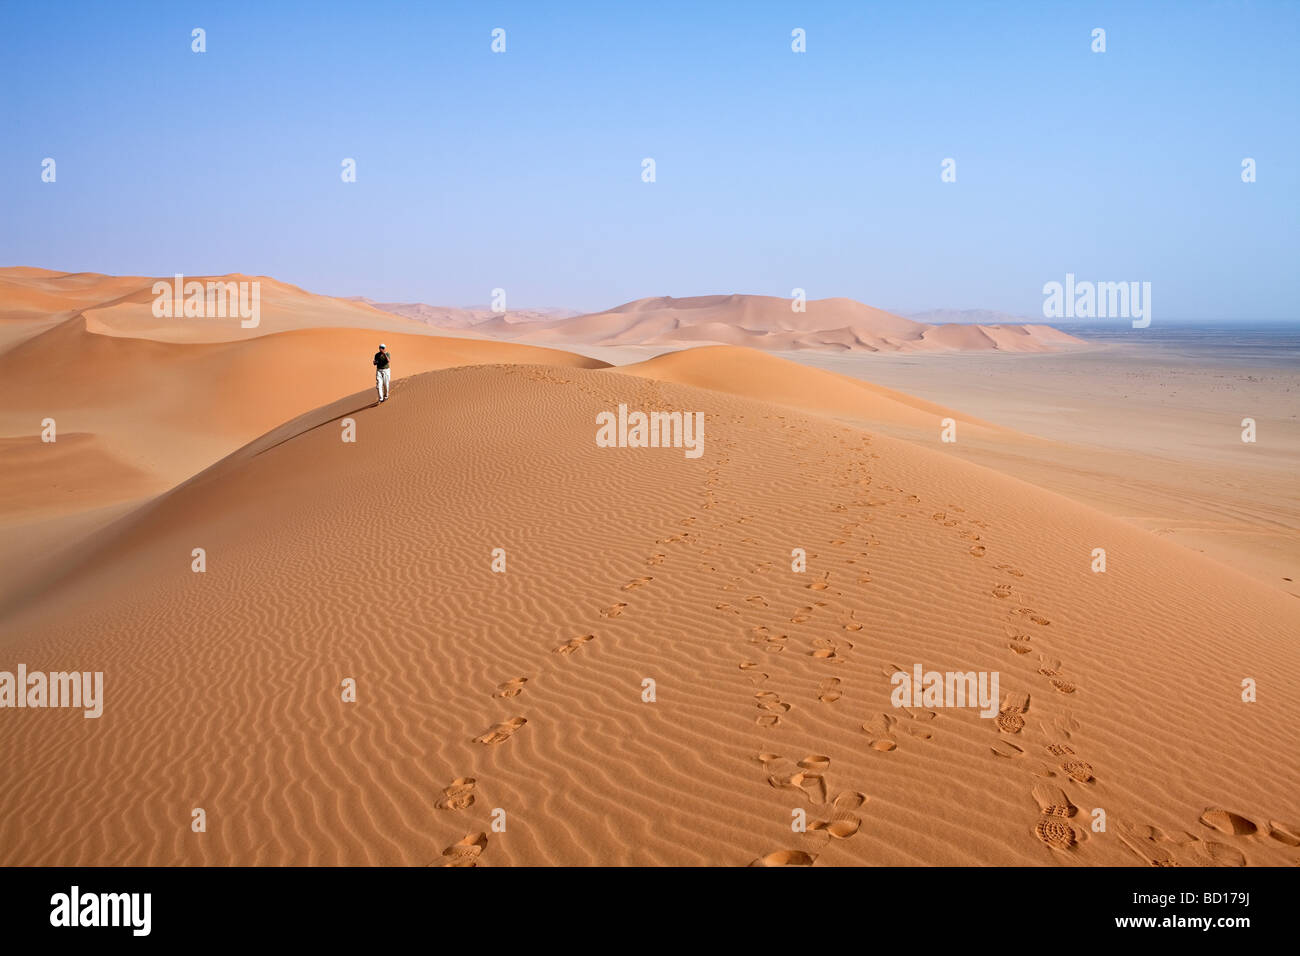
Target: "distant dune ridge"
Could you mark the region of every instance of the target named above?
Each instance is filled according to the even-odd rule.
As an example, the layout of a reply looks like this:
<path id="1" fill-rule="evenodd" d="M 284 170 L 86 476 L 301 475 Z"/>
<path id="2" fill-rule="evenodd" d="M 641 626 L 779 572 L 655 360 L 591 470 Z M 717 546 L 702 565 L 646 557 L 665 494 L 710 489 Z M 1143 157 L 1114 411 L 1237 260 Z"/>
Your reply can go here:
<path id="1" fill-rule="evenodd" d="M 139 281 L 8 270 L 0 278 L 0 447 L 7 512 L 0 512 L 0 672 L 103 672 L 103 714 L 0 708 L 0 864 L 1294 865 L 1300 862 L 1300 766 L 1287 758 L 1300 725 L 1300 606 L 1292 596 L 1080 503 L 877 428 L 957 425 L 994 439 L 1006 430 L 929 401 L 732 344 L 690 348 L 618 368 L 540 344 L 436 336 L 423 323 L 265 280 L 262 330 L 152 318 Z M 741 315 L 749 332 L 815 340 L 826 315 L 849 315 L 884 341 L 907 342 L 913 322 L 854 303 L 781 327 L 775 299 L 717 297 L 685 309 L 659 299 L 567 321 L 597 341 L 706 328 L 721 315 Z M 892 674 L 917 667 L 940 672 L 999 672 L 1002 701 L 993 719 L 968 708 L 891 706 Z M 598 417 L 619 408 L 702 414 L 703 452 L 597 445 Z M 369 360 L 380 335 L 395 355 L 392 399 L 376 406 Z M 1101 542 L 1112 555 L 1108 573 L 1092 573 L 1089 552 Z M 112 504 L 112 514 L 74 528 L 66 522 Z M 60 422 L 57 444 L 38 437 L 45 416 Z M 716 318 L 667 326 L 675 310 Z M 206 810 L 207 833 L 191 832 L 192 808 Z M 1259 682 L 1258 701 L 1242 703 L 1245 678 Z M 807 812 L 807 832 L 791 829 L 793 808 Z M 967 337 L 939 330 L 926 348 Z"/>
<path id="2" fill-rule="evenodd" d="M 1049 351 L 1084 344 L 1074 337 L 1042 324 L 938 325 L 916 322 L 844 297 L 806 301 L 804 311 L 795 311 L 790 300 L 764 296 L 735 294 L 681 298 L 663 297 L 640 299 L 596 314 L 551 318 L 519 313 L 473 318 L 451 313 L 441 320 L 439 310 L 427 306 L 422 314 L 413 306 L 398 307 L 400 314 L 421 317 L 435 325 L 444 320 L 486 335 L 542 344 L 620 346 L 685 346 L 701 344 L 732 344 L 767 350 L 885 351 Z"/>
<path id="3" fill-rule="evenodd" d="M 1015 325 L 1034 324 L 1035 318 L 986 309 L 961 309 L 941 308 L 918 311 L 900 311 L 899 314 L 919 323 L 936 325 L 941 324 Z"/>
<path id="4" fill-rule="evenodd" d="M 580 315 L 560 308 L 496 311 L 486 307 L 459 308 L 413 303 L 379 303 L 363 297 L 339 298 L 315 295 L 270 278 L 241 275 L 185 277 L 192 280 L 260 281 L 263 322 L 251 330 L 220 319 L 191 319 L 182 324 L 152 315 L 153 283 L 173 277 L 116 277 L 19 267 L 0 270 L 0 319 L 34 319 L 85 311 L 93 332 L 186 341 L 226 341 L 293 329 L 359 325 L 414 331 L 442 330 L 541 345 L 644 346 L 742 345 L 763 350 L 806 350 L 880 352 L 937 351 L 987 351 L 1044 352 L 1083 345 L 1076 337 L 1042 324 L 930 324 L 916 321 L 845 298 L 808 300 L 803 312 L 792 309 L 792 299 L 740 294 L 679 298 L 661 297 L 636 300 L 602 312 Z"/>
<path id="5" fill-rule="evenodd" d="M 377 309 L 420 321 L 436 328 L 450 330 L 466 330 L 473 329 L 500 316 L 488 306 L 451 307 L 447 306 L 435 306 L 422 303 L 396 303 L 378 302 L 365 297 L 350 297 L 344 301 L 357 301 Z M 509 323 L 545 322 L 581 315 L 578 311 L 560 308 L 512 309 L 505 314 Z"/>

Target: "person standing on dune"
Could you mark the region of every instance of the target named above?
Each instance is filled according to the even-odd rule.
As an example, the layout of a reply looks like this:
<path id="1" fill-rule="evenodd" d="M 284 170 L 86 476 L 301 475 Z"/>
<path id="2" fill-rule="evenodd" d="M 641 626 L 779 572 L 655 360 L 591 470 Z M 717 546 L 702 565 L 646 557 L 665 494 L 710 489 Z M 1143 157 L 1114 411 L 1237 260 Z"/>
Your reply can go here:
<path id="1" fill-rule="evenodd" d="M 383 343 L 380 343 L 378 352 L 374 356 L 373 363 L 376 369 L 376 385 L 380 403 L 385 402 L 389 394 L 391 357 Z"/>

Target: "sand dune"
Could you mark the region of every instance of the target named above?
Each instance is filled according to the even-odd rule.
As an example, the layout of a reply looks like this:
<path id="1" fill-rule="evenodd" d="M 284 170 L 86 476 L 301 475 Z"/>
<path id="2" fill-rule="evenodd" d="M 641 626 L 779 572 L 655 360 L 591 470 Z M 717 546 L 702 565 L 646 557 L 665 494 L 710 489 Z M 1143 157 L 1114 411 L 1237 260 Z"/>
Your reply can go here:
<path id="1" fill-rule="evenodd" d="M 259 314 L 257 326 L 244 329 L 239 318 L 158 318 L 153 315 L 154 282 L 174 282 L 173 277 L 110 276 L 93 273 L 65 273 L 27 267 L 0 268 L 0 315 L 11 328 L 4 330 L 10 341 L 19 335 L 21 326 L 49 326 L 83 313 L 92 331 L 107 335 L 147 338 L 159 341 L 195 343 L 245 340 L 279 332 L 311 328 L 364 328 L 426 334 L 427 325 L 374 308 L 364 302 L 316 295 L 298 287 L 268 277 L 236 274 L 220 276 L 185 276 L 185 281 L 233 283 L 259 283 Z"/>
<path id="2" fill-rule="evenodd" d="M 671 347 L 704 344 L 741 345 L 757 349 L 885 352 L 936 351 L 1050 351 L 1080 345 L 1079 339 L 1044 325 L 935 325 L 919 323 L 847 298 L 811 300 L 797 313 L 786 298 L 739 294 L 680 298 L 660 297 L 636 300 L 599 313 L 573 316 L 560 309 L 516 310 L 500 316 L 485 308 L 470 309 L 410 303 L 378 303 L 363 297 L 339 298 L 318 295 L 262 275 L 189 276 L 187 281 L 259 284 L 260 314 L 256 328 L 242 328 L 239 320 L 194 317 L 181 321 L 153 316 L 154 284 L 173 277 L 120 277 L 19 267 L 0 269 L 0 319 L 55 322 L 84 312 L 90 330 L 109 335 L 188 343 L 235 341 L 304 328 L 365 328 L 422 334 L 435 330 L 544 345 L 631 346 Z M 0 328 L 0 347 L 24 335 L 21 328 Z"/>
<path id="3" fill-rule="evenodd" d="M 13 436 L 35 435 L 46 417 L 54 418 L 59 431 L 96 435 L 101 447 L 125 466 L 156 477 L 152 491 L 168 488 L 258 435 L 303 412 L 374 382 L 371 360 L 381 334 L 393 355 L 397 376 L 452 366 L 490 362 L 544 361 L 558 365 L 601 367 L 603 362 L 520 344 L 337 328 L 303 329 L 225 343 L 186 343 L 100 334 L 89 329 L 90 319 L 74 315 L 0 354 L 0 433 Z M 101 505 L 126 486 L 116 483 L 103 487 Z M 20 462 L 15 465 L 28 484 L 44 484 Z"/>
<path id="4" fill-rule="evenodd" d="M 1300 769 L 1288 758 L 1300 699 L 1299 611 L 1294 599 L 1071 501 L 952 457 L 763 401 L 613 370 L 503 365 L 454 368 L 401 379 L 385 407 L 361 390 L 286 423 L 92 538 L 42 592 L 4 610 L 4 659 L 36 669 L 103 670 L 107 702 L 98 721 L 68 711 L 8 710 L 0 724 L 7 776 L 0 790 L 0 863 L 424 863 L 1205 864 L 1293 864 L 1299 861 Z M 1000 671 L 1003 709 L 995 720 L 960 708 L 891 708 L 889 674 L 917 663 L 928 669 Z M 693 461 L 677 449 L 597 448 L 594 416 L 618 405 L 702 411 L 707 452 Z M 1091 574 L 1090 549 L 1107 547 L 1112 570 Z M 1240 702 L 1244 677 L 1260 681 L 1259 703 Z M 702 374 L 679 358 L 659 365 L 668 375 Z M 190 831 L 192 808 L 207 811 L 207 833 Z M 808 550 L 807 572 L 791 571 L 792 548 Z M 505 548 L 507 572 L 491 572 L 492 548 Z M 192 548 L 206 548 L 207 571 L 191 571 Z M 791 832 L 795 808 L 807 811 L 809 832 Z M 343 417 L 356 420 L 356 443 L 341 441 Z M 339 698 L 344 679 L 357 680 L 356 703 Z"/>
<path id="5" fill-rule="evenodd" d="M 350 297 L 345 301 L 357 301 L 383 311 L 411 318 L 441 330 L 470 330 L 481 331 L 491 328 L 498 328 L 501 324 L 544 322 L 580 315 L 577 311 L 558 308 L 511 310 L 504 314 L 493 311 L 489 306 L 465 307 L 435 306 L 422 303 L 402 303 L 380 302 L 364 297 Z"/>
<path id="6" fill-rule="evenodd" d="M 955 410 L 893 390 L 827 371 L 795 364 L 780 358 L 749 349 L 730 346 L 712 346 L 671 352 L 640 363 L 618 367 L 616 371 L 652 379 L 707 388 L 742 397 L 761 399 L 831 417 L 849 419 L 861 423 L 905 425 L 930 429 L 937 435 L 945 417 L 986 430 L 1006 431 Z"/>
<path id="7" fill-rule="evenodd" d="M 29 708 L 0 712 L 0 863 L 803 864 L 1292 865 L 1300 861 L 1300 771 L 1286 757 L 1300 714 L 1299 607 L 1291 597 L 1096 510 L 899 436 L 932 437 L 945 417 L 1004 454 L 1048 447 L 944 405 L 732 344 L 685 349 L 622 368 L 533 344 L 579 334 L 597 344 L 726 340 L 796 348 L 1001 351 L 1060 344 L 1053 329 L 1007 326 L 926 327 L 840 299 L 791 317 L 783 300 L 741 296 L 639 301 L 601 315 L 519 322 L 498 315 L 471 325 L 514 342 L 429 336 L 429 325 L 265 279 L 261 327 L 152 318 L 148 278 L 0 270 L 0 455 L 4 455 L 0 670 L 103 671 L 104 716 Z M 1000 673 L 999 715 L 986 720 L 967 708 L 892 707 L 890 674 L 914 667 Z M 596 414 L 618 407 L 703 412 L 705 453 L 596 446 Z M 396 356 L 393 401 L 374 406 L 369 358 L 381 336 Z M 57 419 L 59 442 L 37 441 L 43 418 Z M 1260 682 L 1258 703 L 1240 701 L 1244 678 Z M 1107 548 L 1108 573 L 1090 570 L 1094 547 Z M 207 813 L 207 833 L 189 829 L 195 807 Z M 506 573 L 492 572 L 493 548 L 506 549 Z M 792 811 L 807 812 L 808 832 L 791 831 Z M 791 570 L 793 549 L 807 550 L 807 571 Z M 356 702 L 340 699 L 344 680 L 356 680 Z"/>
<path id="8" fill-rule="evenodd" d="M 559 320 L 476 326 L 482 331 L 523 341 L 552 344 L 679 346 L 701 344 L 728 344 L 768 350 L 813 350 L 883 352 L 932 351 L 1049 351 L 1083 344 L 1077 338 L 1044 325 L 926 325 L 843 297 L 807 301 L 805 311 L 794 311 L 790 300 L 765 296 L 735 295 L 680 298 L 662 297 L 633 301 L 604 312 Z"/>
<path id="9" fill-rule="evenodd" d="M 132 276 L 119 277 L 88 273 L 65 273 L 30 267 L 0 268 L 0 318 L 7 322 L 43 320 L 66 318 L 78 310 L 128 295 L 150 280 Z"/>

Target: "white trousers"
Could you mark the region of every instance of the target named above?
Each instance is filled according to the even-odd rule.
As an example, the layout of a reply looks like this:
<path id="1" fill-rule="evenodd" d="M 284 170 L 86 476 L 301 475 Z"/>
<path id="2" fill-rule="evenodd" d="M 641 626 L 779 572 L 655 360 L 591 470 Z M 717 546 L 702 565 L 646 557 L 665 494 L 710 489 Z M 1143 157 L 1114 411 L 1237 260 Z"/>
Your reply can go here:
<path id="1" fill-rule="evenodd" d="M 376 369 L 376 386 L 380 400 L 385 400 L 389 393 L 390 373 L 390 369 Z"/>

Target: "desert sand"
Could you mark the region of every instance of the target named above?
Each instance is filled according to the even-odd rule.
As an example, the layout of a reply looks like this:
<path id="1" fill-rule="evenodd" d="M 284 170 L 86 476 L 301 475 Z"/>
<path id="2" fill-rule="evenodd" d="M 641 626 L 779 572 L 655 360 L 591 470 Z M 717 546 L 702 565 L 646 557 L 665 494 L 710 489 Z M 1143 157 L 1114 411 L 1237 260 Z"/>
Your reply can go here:
<path id="1" fill-rule="evenodd" d="M 140 315 L 78 304 L 33 317 L 35 298 L 11 307 L 24 329 L 1 354 L 6 521 L 39 571 L 0 593 L 0 670 L 103 671 L 106 702 L 98 720 L 70 710 L 0 709 L 0 864 L 766 864 L 1293 865 L 1300 861 L 1300 768 L 1289 756 L 1300 720 L 1300 606 L 1291 594 L 1072 495 L 1048 489 L 958 451 L 967 437 L 996 448 L 1027 441 L 991 402 L 963 405 L 960 394 L 919 396 L 742 348 L 690 349 L 624 367 L 523 345 L 381 330 L 395 356 L 393 399 L 377 407 L 367 378 L 375 330 L 340 313 L 314 329 L 311 304 L 284 292 L 283 323 L 255 336 L 148 327 Z M 995 719 L 964 708 L 892 707 L 890 675 L 919 663 L 930 670 L 998 671 L 1002 690 Z M 597 448 L 595 416 L 618 407 L 703 412 L 705 455 L 691 460 L 678 448 Z M 59 418 L 59 443 L 37 444 L 43 415 Z M 937 442 L 938 419 L 957 421 L 957 447 Z M 1093 548 L 1107 548 L 1108 572 L 1090 571 Z M 1242 680 L 1258 681 L 1258 701 L 1242 702 Z M 193 809 L 206 811 L 207 832 L 191 831 Z M 794 810 L 806 812 L 809 832 L 791 831 Z M 191 570 L 193 548 L 206 550 L 206 571 Z M 505 549 L 505 573 L 493 572 L 493 549 Z M 795 549 L 807 551 L 806 571 L 791 570 Z"/>
<path id="2" fill-rule="evenodd" d="M 1152 346 L 1107 344 L 1064 355 L 871 356 L 868 360 L 803 352 L 787 356 L 805 364 L 871 379 L 871 387 L 892 386 L 939 403 L 950 402 L 1001 426 L 995 431 L 962 428 L 958 442 L 945 446 L 951 453 L 1063 493 L 1300 597 L 1300 410 L 1300 372 L 1286 356 L 1243 362 Z M 932 444 L 937 433 L 933 423 L 884 423 L 880 426 L 889 434 Z M 1254 418 L 1258 432 L 1256 443 L 1241 442 L 1242 419 Z"/>
<path id="3" fill-rule="evenodd" d="M 659 297 L 636 300 L 600 313 L 555 318 L 533 312 L 486 315 L 408 305 L 376 306 L 489 337 L 565 347 L 675 347 L 714 344 L 740 345 L 756 349 L 883 353 L 998 351 L 1045 352 L 1072 348 L 1083 344 L 1073 336 L 1042 324 L 933 324 L 918 322 L 844 297 L 805 301 L 797 310 L 792 300 L 766 296 L 735 294 L 679 298 Z"/>

